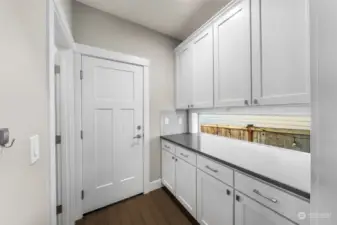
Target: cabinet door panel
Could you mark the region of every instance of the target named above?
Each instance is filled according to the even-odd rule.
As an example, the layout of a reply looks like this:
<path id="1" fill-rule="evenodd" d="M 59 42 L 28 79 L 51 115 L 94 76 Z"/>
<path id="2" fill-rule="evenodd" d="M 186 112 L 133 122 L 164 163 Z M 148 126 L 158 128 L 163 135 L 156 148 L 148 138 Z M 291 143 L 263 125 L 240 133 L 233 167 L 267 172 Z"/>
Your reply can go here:
<path id="1" fill-rule="evenodd" d="M 175 194 L 175 158 L 172 154 L 165 150 L 162 150 L 162 182 L 164 186 L 168 188 L 171 192 L 173 194 Z"/>
<path id="2" fill-rule="evenodd" d="M 201 225 L 233 225 L 233 214 L 234 206 L 233 189 L 207 174 L 199 170 L 198 171 L 197 193 L 198 215 L 198 220 Z"/>
<path id="3" fill-rule="evenodd" d="M 180 51 L 176 53 L 176 64 L 177 68 L 176 75 L 176 108 L 179 109 L 187 109 L 192 104 L 193 82 L 193 51 L 192 47 L 189 45 Z"/>
<path id="4" fill-rule="evenodd" d="M 179 159 L 177 159 L 176 164 L 176 196 L 177 198 L 184 207 L 190 212 L 192 216 L 196 217 L 196 167 L 191 165 L 183 160 Z"/>
<path id="5" fill-rule="evenodd" d="M 310 77 L 309 64 L 309 21 L 308 0 L 252 0 L 252 48 L 253 62 L 252 66 L 253 70 L 253 97 L 256 103 L 261 105 L 282 104 L 309 103 L 310 84 L 309 75 Z"/>
<path id="6" fill-rule="evenodd" d="M 212 26 L 206 30 L 199 35 L 193 42 L 193 108 L 209 108 L 213 107 L 213 54 L 213 30 Z"/>
<path id="7" fill-rule="evenodd" d="M 229 11 L 214 24 L 214 87 L 215 93 L 214 95 L 216 107 L 227 106 L 241 106 L 250 104 L 251 98 L 251 62 L 250 39 L 250 0 L 243 0 Z"/>
<path id="8" fill-rule="evenodd" d="M 290 225 L 294 225 L 297 223 L 292 222 L 264 206 L 253 200 L 240 193 L 236 192 L 236 197 L 240 198 L 235 203 L 235 225 Z"/>

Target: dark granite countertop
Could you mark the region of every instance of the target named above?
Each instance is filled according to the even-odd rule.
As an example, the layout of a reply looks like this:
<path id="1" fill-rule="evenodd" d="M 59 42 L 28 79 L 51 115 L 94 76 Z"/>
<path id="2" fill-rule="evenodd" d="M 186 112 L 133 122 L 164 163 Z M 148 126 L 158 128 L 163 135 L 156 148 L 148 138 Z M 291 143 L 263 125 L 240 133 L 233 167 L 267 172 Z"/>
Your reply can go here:
<path id="1" fill-rule="evenodd" d="M 261 174 L 248 169 L 244 168 L 244 166 L 239 166 L 230 162 L 223 157 L 223 155 L 218 154 L 218 150 L 205 151 L 206 145 L 208 149 L 213 147 L 209 147 L 209 143 L 204 144 L 200 134 L 191 134 L 185 133 L 187 134 L 180 134 L 161 136 L 162 139 L 169 141 L 175 144 L 195 152 L 202 155 L 219 162 L 230 167 L 240 172 L 242 172 L 273 185 L 286 191 L 290 192 L 303 198 L 309 200 L 310 198 L 310 193 L 301 190 L 285 183 L 280 182 L 277 180 L 270 177 L 265 176 Z"/>

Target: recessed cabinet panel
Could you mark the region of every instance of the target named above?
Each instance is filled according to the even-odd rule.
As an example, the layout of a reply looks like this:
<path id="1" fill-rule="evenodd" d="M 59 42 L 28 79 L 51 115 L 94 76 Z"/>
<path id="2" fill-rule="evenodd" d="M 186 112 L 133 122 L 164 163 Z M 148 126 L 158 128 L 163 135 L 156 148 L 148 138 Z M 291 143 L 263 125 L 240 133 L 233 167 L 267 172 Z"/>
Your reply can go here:
<path id="1" fill-rule="evenodd" d="M 283 217 L 259 203 L 240 193 L 236 192 L 235 197 L 236 201 L 235 202 L 235 225 L 297 225 L 293 222 Z"/>
<path id="2" fill-rule="evenodd" d="M 162 150 L 162 183 L 170 190 L 172 194 L 175 194 L 175 156 L 167 151 L 166 150 Z"/>
<path id="3" fill-rule="evenodd" d="M 180 202 L 191 214 L 193 216 L 196 218 L 197 209 L 196 208 L 196 167 L 178 158 L 176 161 L 176 196 L 177 198 Z"/>
<path id="4" fill-rule="evenodd" d="M 193 95 L 192 97 L 193 91 L 193 58 L 193 54 L 192 47 L 189 45 L 180 51 L 176 53 L 176 71 L 177 69 L 176 76 L 176 108 L 179 109 L 187 109 L 192 103 Z"/>
<path id="5" fill-rule="evenodd" d="M 252 44 L 253 92 L 253 99 L 254 104 L 265 105 L 282 104 L 309 103 L 310 83 L 309 77 L 310 73 L 309 69 L 309 15 L 308 0 L 252 0 Z"/>
<path id="6" fill-rule="evenodd" d="M 233 225 L 234 215 L 234 192 L 232 188 L 224 184 L 216 179 L 198 169 L 197 180 L 197 186 L 198 222 L 202 225 Z"/>
<path id="7" fill-rule="evenodd" d="M 214 66 L 214 89 L 215 105 L 216 107 L 229 106 L 242 106 L 250 104 L 251 100 L 251 62 L 250 39 L 250 0 L 243 0 L 217 20 L 214 24 Z"/>
<path id="8" fill-rule="evenodd" d="M 213 108 L 213 31 L 212 27 L 209 27 L 196 38 L 193 42 L 193 99 L 192 108 Z"/>

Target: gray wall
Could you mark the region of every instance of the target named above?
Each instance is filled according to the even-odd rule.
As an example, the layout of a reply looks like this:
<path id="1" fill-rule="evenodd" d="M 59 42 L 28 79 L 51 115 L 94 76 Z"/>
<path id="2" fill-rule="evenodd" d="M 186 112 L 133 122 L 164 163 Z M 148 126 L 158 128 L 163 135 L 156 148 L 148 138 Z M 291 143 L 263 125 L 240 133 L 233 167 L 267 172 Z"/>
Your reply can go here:
<path id="1" fill-rule="evenodd" d="M 18 139 L 13 147 L 5 150 L 0 157 L 0 225 L 49 225 L 50 206 L 49 181 L 49 145 L 48 110 L 49 106 L 48 99 L 48 78 L 46 64 L 47 54 L 46 29 L 47 25 L 46 10 L 46 0 L 33 0 L 29 1 L 15 0 L 0 1 L 0 25 L 1 29 L 0 42 L 0 104 L 0 127 L 10 127 L 11 137 Z M 30 167 L 30 146 L 29 137 L 40 134 L 40 143 L 41 159 L 34 165 Z"/>
<path id="2" fill-rule="evenodd" d="M 58 7 L 60 7 L 60 10 L 62 10 L 64 14 L 65 18 L 67 21 L 69 25 L 69 28 L 72 28 L 72 4 L 74 0 L 54 0 Z"/>
<path id="3" fill-rule="evenodd" d="M 150 73 L 150 116 L 151 122 L 150 127 L 151 131 L 150 168 L 150 177 L 151 181 L 155 180 L 160 178 L 160 112 L 163 110 L 174 110 L 174 54 L 173 50 L 180 42 L 143 27 L 118 18 L 111 15 L 76 2 L 73 4 L 73 34 L 76 41 L 78 43 L 94 46 L 114 51 L 146 58 L 151 60 Z"/>

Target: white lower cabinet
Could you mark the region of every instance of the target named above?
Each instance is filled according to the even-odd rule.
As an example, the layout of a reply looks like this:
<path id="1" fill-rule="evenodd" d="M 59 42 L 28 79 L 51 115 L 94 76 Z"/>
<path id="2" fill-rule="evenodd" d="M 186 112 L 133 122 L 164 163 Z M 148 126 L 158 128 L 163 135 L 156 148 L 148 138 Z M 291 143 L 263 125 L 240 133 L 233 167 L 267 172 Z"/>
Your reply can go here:
<path id="1" fill-rule="evenodd" d="M 175 170 L 176 172 L 175 165 L 175 156 L 167 151 L 166 150 L 162 150 L 162 182 L 165 187 L 173 194 L 175 194 Z"/>
<path id="2" fill-rule="evenodd" d="M 202 225 L 310 225 L 309 219 L 306 215 L 310 212 L 310 203 L 294 196 L 276 187 L 243 173 L 235 171 L 231 168 L 221 164 L 183 148 L 176 146 L 172 143 L 163 142 L 162 155 L 162 183 L 177 199 L 196 220 Z"/>
<path id="3" fill-rule="evenodd" d="M 196 217 L 197 212 L 196 201 L 196 167 L 190 164 L 179 158 L 177 158 L 176 163 L 176 196 L 179 201 L 190 213 L 195 219 Z"/>
<path id="4" fill-rule="evenodd" d="M 233 221 L 234 201 L 233 188 L 223 183 L 209 175 L 205 173 L 198 169 L 197 176 L 197 199 L 198 209 L 197 216 L 198 222 L 202 225 L 234 225 Z"/>
<path id="5" fill-rule="evenodd" d="M 235 225 L 297 225 L 294 223 L 259 203 L 240 193 L 236 192 L 235 197 L 236 200 L 235 205 Z"/>

